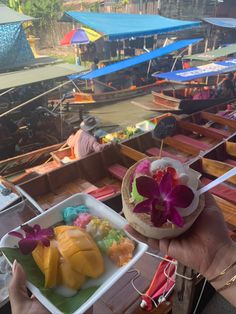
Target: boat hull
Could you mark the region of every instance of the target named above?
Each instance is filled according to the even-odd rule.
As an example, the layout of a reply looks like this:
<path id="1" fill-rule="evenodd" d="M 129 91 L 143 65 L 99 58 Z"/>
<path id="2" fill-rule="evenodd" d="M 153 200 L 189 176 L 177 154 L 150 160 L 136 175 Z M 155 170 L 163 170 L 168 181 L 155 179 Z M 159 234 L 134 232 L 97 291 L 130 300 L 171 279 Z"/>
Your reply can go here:
<path id="1" fill-rule="evenodd" d="M 114 102 L 132 98 L 144 95 L 150 93 L 154 90 L 155 91 L 159 91 L 166 88 L 169 88 L 169 83 L 165 81 L 158 81 L 156 82 L 148 85 L 121 90 L 117 90 L 109 92 L 97 94 L 75 93 L 74 97 L 67 99 L 65 104 L 68 105 L 100 105 Z"/>
<path id="2" fill-rule="evenodd" d="M 187 114 L 191 114 L 204 109 L 220 104 L 227 101 L 226 99 L 206 99 L 202 100 L 202 99 L 198 100 L 190 99 L 181 99 L 174 97 L 172 97 L 163 93 L 152 92 L 154 98 L 153 101 L 155 105 L 156 111 L 175 111 Z"/>
<path id="3" fill-rule="evenodd" d="M 40 164 L 44 162 L 50 157 L 50 153 L 58 149 L 64 144 L 62 143 L 59 144 L 51 145 L 28 153 L 3 160 L 0 161 L 0 176 L 4 176 L 22 171 L 27 168 L 33 167 Z"/>

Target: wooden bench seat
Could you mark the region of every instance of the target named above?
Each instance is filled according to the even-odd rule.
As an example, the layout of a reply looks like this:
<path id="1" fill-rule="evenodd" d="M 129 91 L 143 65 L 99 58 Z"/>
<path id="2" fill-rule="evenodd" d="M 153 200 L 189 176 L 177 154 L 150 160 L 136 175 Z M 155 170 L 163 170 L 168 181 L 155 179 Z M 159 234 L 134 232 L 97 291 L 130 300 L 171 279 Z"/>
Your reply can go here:
<path id="1" fill-rule="evenodd" d="M 125 167 L 121 165 L 116 163 L 117 164 L 114 164 L 109 167 L 108 168 L 108 172 L 113 176 L 119 180 L 122 181 L 124 176 L 126 173 L 128 169 Z"/>
<path id="2" fill-rule="evenodd" d="M 178 160 L 183 163 L 185 163 L 188 159 L 186 157 L 177 155 L 173 153 L 172 153 L 162 150 L 162 157 L 167 157 L 172 158 L 176 160 Z M 158 157 L 160 153 L 160 149 L 156 147 L 152 147 L 146 150 L 146 154 L 150 156 L 156 156 Z"/>
<path id="3" fill-rule="evenodd" d="M 206 143 L 192 138 L 181 134 L 177 134 L 177 135 L 172 136 L 172 139 L 176 140 L 183 143 L 187 144 L 196 148 L 200 150 L 201 151 L 205 151 L 210 149 L 215 145 L 207 143 Z"/>
<path id="4" fill-rule="evenodd" d="M 87 194 L 89 194 L 97 199 L 101 201 L 103 201 L 108 198 L 120 193 L 120 186 L 116 185 L 106 185 L 106 186 L 99 188 L 97 188 L 92 191 Z"/>
<path id="5" fill-rule="evenodd" d="M 227 138 L 232 134 L 228 131 L 224 130 L 211 127 L 206 128 L 209 130 L 215 131 L 214 132 L 221 135 L 226 138 Z"/>
<path id="6" fill-rule="evenodd" d="M 236 167 L 236 160 L 230 159 L 226 159 L 224 162 L 233 166 Z"/>
<path id="7" fill-rule="evenodd" d="M 217 196 L 234 204 L 236 204 L 236 189 L 228 185 L 224 184 L 221 184 L 211 189 L 211 192 Z M 204 176 L 201 180 L 201 181 L 204 186 L 210 183 L 210 182 L 214 180 L 212 180 L 205 177 Z"/>

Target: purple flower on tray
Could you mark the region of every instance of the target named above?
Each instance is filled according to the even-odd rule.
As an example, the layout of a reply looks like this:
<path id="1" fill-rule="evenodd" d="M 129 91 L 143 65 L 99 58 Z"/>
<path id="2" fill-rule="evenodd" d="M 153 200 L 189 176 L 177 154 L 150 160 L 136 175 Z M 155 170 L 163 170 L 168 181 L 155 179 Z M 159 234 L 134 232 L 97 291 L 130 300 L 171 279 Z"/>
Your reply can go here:
<path id="1" fill-rule="evenodd" d="M 21 228 L 25 233 L 24 237 L 20 232 L 13 231 L 9 232 L 9 235 L 17 237 L 21 239 L 18 243 L 21 252 L 26 255 L 27 254 L 31 253 L 36 247 L 38 243 L 40 243 L 47 247 L 50 246 L 50 240 L 54 235 L 53 229 L 51 228 L 42 229 L 38 224 L 36 224 L 32 227 L 27 224 L 21 226 Z"/>
<path id="2" fill-rule="evenodd" d="M 170 173 L 166 173 L 161 180 L 159 184 L 151 177 L 143 176 L 138 177 L 136 181 L 138 193 L 146 198 L 145 200 L 141 202 L 136 205 L 133 211 L 136 213 L 146 213 L 151 215 L 151 220 L 154 226 L 160 227 L 168 221 L 169 221 L 181 228 L 184 224 L 184 221 L 176 208 L 186 208 L 192 203 L 194 196 L 193 191 L 188 187 L 184 185 L 173 185 L 172 175 Z"/>

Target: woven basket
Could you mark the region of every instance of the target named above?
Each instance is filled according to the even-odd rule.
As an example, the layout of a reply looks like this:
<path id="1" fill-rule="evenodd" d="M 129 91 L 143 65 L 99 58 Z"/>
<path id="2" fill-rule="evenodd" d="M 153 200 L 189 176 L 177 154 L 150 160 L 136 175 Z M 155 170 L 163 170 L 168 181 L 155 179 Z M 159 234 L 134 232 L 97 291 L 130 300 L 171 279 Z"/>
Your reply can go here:
<path id="1" fill-rule="evenodd" d="M 126 218 L 131 226 L 137 231 L 141 234 L 147 237 L 157 239 L 170 238 L 174 238 L 180 235 L 189 229 L 197 218 L 204 208 L 205 202 L 205 198 L 202 194 L 199 199 L 199 204 L 197 208 L 191 215 L 184 217 L 185 222 L 184 227 L 178 227 L 170 223 L 166 223 L 161 227 L 158 228 L 153 225 L 150 219 L 150 215 L 146 214 L 138 214 L 133 212 L 134 205 L 129 202 L 131 195 L 131 177 L 137 166 L 142 160 L 141 160 L 128 169 L 123 179 L 121 190 L 122 195 L 123 211 Z M 158 160 L 154 157 L 150 157 L 145 159 L 152 161 Z"/>

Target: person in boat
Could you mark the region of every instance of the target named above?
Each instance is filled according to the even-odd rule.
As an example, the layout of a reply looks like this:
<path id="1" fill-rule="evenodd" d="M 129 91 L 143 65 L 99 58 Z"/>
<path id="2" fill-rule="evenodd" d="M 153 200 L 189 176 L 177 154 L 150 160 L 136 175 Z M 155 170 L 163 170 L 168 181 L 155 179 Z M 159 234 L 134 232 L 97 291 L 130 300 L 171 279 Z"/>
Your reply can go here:
<path id="1" fill-rule="evenodd" d="M 193 100 L 203 100 L 210 99 L 212 97 L 211 90 L 209 86 L 205 86 L 202 88 L 198 88 L 195 92 L 194 90 Z"/>
<path id="2" fill-rule="evenodd" d="M 147 239 L 136 232 L 129 225 L 124 228 L 136 238 L 143 242 L 147 242 L 154 249 L 158 249 L 164 254 L 174 258 L 183 264 L 194 269 L 199 272 L 208 279 L 213 286 L 218 290 L 220 294 L 234 306 L 236 306 L 236 300 L 235 296 L 236 290 L 235 274 L 236 268 L 236 245 L 230 237 L 221 211 L 210 194 L 206 192 L 206 197 L 205 208 L 195 222 L 191 229 L 180 237 L 173 239 L 163 239 L 159 241 L 152 239 Z M 11 305 L 12 314 L 17 314 L 22 313 L 33 314 L 37 313 L 44 314 L 49 314 L 48 310 L 34 297 L 28 295 L 26 284 L 26 275 L 21 265 L 15 260 L 12 269 L 12 278 L 9 287 L 9 297 Z"/>
<path id="3" fill-rule="evenodd" d="M 91 66 L 91 71 L 93 71 L 97 69 L 98 69 L 98 67 L 99 59 L 96 57 L 95 57 Z"/>
<path id="4" fill-rule="evenodd" d="M 234 75 L 231 71 L 231 73 L 227 74 L 225 78 L 219 83 L 216 92 L 216 98 L 229 99 L 235 97 L 236 94 L 235 89 L 235 84 Z"/>
<path id="5" fill-rule="evenodd" d="M 157 240 L 152 239 L 148 239 L 138 233 L 128 225 L 125 228 L 127 232 L 140 241 L 148 243 L 154 250 L 160 250 L 162 254 L 170 256 L 185 265 L 195 270 L 204 276 L 219 293 L 234 306 L 236 307 L 236 300 L 235 296 L 236 292 L 236 244 L 230 235 L 223 217 L 221 210 L 216 203 L 213 197 L 210 193 L 205 193 L 205 208 L 195 222 L 188 232 L 185 233 L 178 238 Z"/>
<path id="6" fill-rule="evenodd" d="M 122 83 L 122 89 L 127 89 L 131 88 L 132 85 L 133 87 L 133 81 L 131 73 L 128 71 L 127 70 L 124 74 L 123 80 Z"/>
<path id="7" fill-rule="evenodd" d="M 98 120 L 94 117 L 91 116 L 86 118 L 82 121 L 80 125 L 80 129 L 74 134 L 73 134 L 68 138 L 67 143 L 71 149 L 72 155 L 73 157 L 78 159 L 83 158 L 94 152 L 99 152 L 111 145 L 113 143 L 104 144 L 100 144 L 97 140 L 94 134 L 97 128 L 98 124 Z"/>

